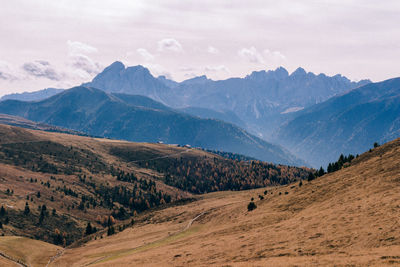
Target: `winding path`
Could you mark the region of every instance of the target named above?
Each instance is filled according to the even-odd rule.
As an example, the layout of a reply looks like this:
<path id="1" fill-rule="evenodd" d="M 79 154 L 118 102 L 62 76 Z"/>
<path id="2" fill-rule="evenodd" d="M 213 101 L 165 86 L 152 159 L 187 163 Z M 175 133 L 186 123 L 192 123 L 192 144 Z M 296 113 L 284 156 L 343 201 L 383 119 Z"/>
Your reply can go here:
<path id="1" fill-rule="evenodd" d="M 189 221 L 189 223 L 181 230 L 172 235 L 167 237 L 168 238 L 178 235 L 185 231 L 189 229 L 193 223 L 195 221 L 207 212 L 205 211 L 204 211 Z M 87 266 L 92 265 L 105 260 L 114 256 L 116 256 L 111 254 L 112 255 L 105 256 L 101 258 L 89 263 L 83 266 Z M 144 245 L 134 248 L 131 250 L 132 252 L 143 247 L 145 247 L 156 243 L 162 241 L 160 240 L 164 240 L 166 238 L 162 238 L 162 239 L 154 241 Z"/>
<path id="2" fill-rule="evenodd" d="M 50 264 L 63 255 L 66 249 L 64 248 L 62 249 L 58 251 L 57 251 L 56 255 L 55 255 L 51 257 L 46 265 L 46 267 L 48 267 Z"/>
<path id="3" fill-rule="evenodd" d="M 29 266 L 20 260 L 16 259 L 15 259 L 12 257 L 2 252 L 0 252 L 0 256 L 6 259 L 11 261 L 17 265 L 21 267 L 27 267 Z"/>

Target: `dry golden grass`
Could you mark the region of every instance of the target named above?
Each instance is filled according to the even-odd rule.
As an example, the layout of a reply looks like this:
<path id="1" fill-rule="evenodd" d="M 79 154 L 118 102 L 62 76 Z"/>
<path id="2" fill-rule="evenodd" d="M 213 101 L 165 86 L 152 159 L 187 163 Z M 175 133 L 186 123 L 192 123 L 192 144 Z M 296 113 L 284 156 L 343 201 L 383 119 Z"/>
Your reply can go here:
<path id="1" fill-rule="evenodd" d="M 266 189 L 269 191 L 264 200 L 258 200 L 258 194 L 263 195 L 264 189 L 239 192 L 221 192 L 204 195 L 202 199 L 196 202 L 155 212 L 150 220 L 113 236 L 91 241 L 82 247 L 66 250 L 63 256 L 56 260 L 52 266 L 213 266 L 367 266 L 400 265 L 400 139 L 361 156 L 350 167 L 310 182 L 305 182 L 301 188 L 298 184 Z M 250 212 L 246 210 L 251 197 L 255 197 L 258 208 Z M 190 220 L 202 214 L 186 231 L 182 231 Z"/>
<path id="2" fill-rule="evenodd" d="M 7 259 L 3 257 L 0 258 L 0 262 L 1 266 L 18 266 L 15 261 L 19 261 L 26 265 L 31 266 L 45 266 L 48 262 L 50 258 L 63 248 L 48 243 L 23 237 L 8 236 L 0 237 L 0 253 L 14 260 Z M 7 264 L 9 265 L 2 265 Z"/>
<path id="3" fill-rule="evenodd" d="M 132 227 L 112 236 L 90 241 L 81 247 L 66 249 L 62 255 L 53 262 L 50 266 L 371 266 L 400 265 L 400 139 L 361 155 L 353 162 L 352 166 L 309 182 L 304 182 L 302 188 L 297 184 L 285 186 L 237 192 L 221 192 L 204 195 L 197 201 L 185 205 L 172 207 L 146 214 Z M 33 139 L 45 138 L 76 145 L 99 153 L 106 149 L 103 143 L 131 146 L 142 146 L 163 150 L 169 153 L 182 151 L 184 149 L 155 144 L 136 144 L 124 142 L 32 131 Z M 20 257 L 31 261 L 38 251 L 48 251 L 43 255 L 56 255 L 56 249 L 49 253 L 45 243 L 35 243 L 34 248 L 22 250 Z M 2 176 L 9 182 L 14 178 L 17 182 L 19 168 L 0 168 Z M 104 152 L 106 162 L 124 168 L 130 168 Z M 15 185 L 14 197 L 25 194 L 29 189 Z M 253 196 L 258 208 L 248 213 L 247 205 Z M 20 202 L 14 200 L 7 204 L 16 203 L 21 208 L 24 202 L 23 197 Z M 264 195 L 264 200 L 258 200 L 258 195 Z M 204 153 L 197 151 L 189 151 L 186 153 Z M 150 170 L 142 169 L 143 175 Z M 12 251 L 8 245 L 3 248 Z M 4 190 L 4 184 L 0 183 L 0 187 Z"/>
<path id="4" fill-rule="evenodd" d="M 77 192 L 91 196 L 93 193 L 85 185 L 81 183 L 76 175 L 57 174 L 34 172 L 20 166 L 15 166 L 10 164 L 0 163 L 0 206 L 2 205 L 9 210 L 23 210 L 27 201 L 32 212 L 38 213 L 37 206 L 45 204 L 50 212 L 55 208 L 58 215 L 67 214 L 84 229 L 88 220 L 94 222 L 97 216 L 105 216 L 110 214 L 110 209 L 101 207 L 89 209 L 85 212 L 78 209 L 69 209 L 74 204 L 75 208 L 81 199 L 68 196 L 54 190 L 58 187 L 62 188 L 65 186 Z M 91 151 L 108 165 L 130 172 L 134 172 L 138 178 L 149 179 L 154 180 L 158 190 L 162 190 L 174 197 L 184 198 L 193 196 L 192 194 L 164 184 L 162 181 L 153 178 L 161 176 L 158 172 L 148 169 L 140 168 L 120 160 L 120 159 L 109 154 L 109 146 L 121 145 L 139 150 L 150 149 L 157 151 L 161 154 L 172 154 L 183 153 L 203 156 L 205 152 L 194 150 L 187 151 L 185 148 L 173 147 L 160 144 L 135 143 L 105 139 L 92 138 L 60 133 L 56 133 L 25 129 L 7 125 L 0 124 L 0 144 L 6 144 L 22 142 L 51 141 L 62 144 L 68 147 L 73 146 Z M 95 174 L 91 173 L 83 168 L 82 174 L 93 176 L 93 180 L 100 183 L 107 182 L 111 185 L 127 185 L 130 183 L 118 181 L 109 174 L 105 175 L 101 173 Z M 33 236 L 32 231 L 28 232 L 23 229 L 13 228 L 10 224 L 5 226 L 0 232 L 9 235 L 18 235 Z M 8 189 L 14 192 L 11 196 L 4 192 Z M 52 185 L 49 189 L 45 185 L 48 181 Z M 41 192 L 41 198 L 36 198 L 37 192 Z M 38 180 L 33 183 L 29 182 L 31 178 Z M 52 176 L 57 179 L 51 179 Z"/>
<path id="5" fill-rule="evenodd" d="M 1 256 L 0 257 L 0 266 L 7 267 L 17 267 L 20 266 L 16 263 Z"/>

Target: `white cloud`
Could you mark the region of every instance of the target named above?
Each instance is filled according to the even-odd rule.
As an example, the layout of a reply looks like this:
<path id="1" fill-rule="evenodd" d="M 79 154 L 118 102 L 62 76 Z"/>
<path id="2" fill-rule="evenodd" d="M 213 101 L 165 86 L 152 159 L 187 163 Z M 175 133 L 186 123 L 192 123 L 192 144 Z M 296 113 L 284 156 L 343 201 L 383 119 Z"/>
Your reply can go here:
<path id="1" fill-rule="evenodd" d="M 70 54 L 79 54 L 84 53 L 82 54 L 91 53 L 95 53 L 98 51 L 97 48 L 81 42 L 68 40 L 67 43 L 69 50 Z"/>
<path id="2" fill-rule="evenodd" d="M 77 55 L 70 56 L 70 63 L 72 67 L 76 70 L 80 70 L 85 72 L 90 75 L 99 73 L 102 69 L 102 67 L 99 63 L 95 62 L 89 57 L 85 55 L 81 54 L 77 54 Z"/>
<path id="3" fill-rule="evenodd" d="M 10 67 L 9 63 L 4 61 L 0 61 L 0 80 L 12 81 L 17 80 L 19 79 L 16 74 L 16 71 Z"/>
<path id="4" fill-rule="evenodd" d="M 183 67 L 179 67 L 179 71 L 184 72 L 190 72 L 197 71 L 198 69 L 198 68 L 190 66 L 181 66 Z"/>
<path id="5" fill-rule="evenodd" d="M 173 79 L 171 73 L 163 66 L 159 64 L 152 64 L 148 63 L 150 64 L 144 64 L 143 66 L 149 69 L 152 74 L 156 77 L 160 76 L 164 76 L 168 79 Z"/>
<path id="6" fill-rule="evenodd" d="M 229 67 L 228 69 L 225 65 L 219 65 L 217 66 L 207 66 L 203 69 L 207 72 L 221 72 L 230 73 Z"/>
<path id="7" fill-rule="evenodd" d="M 219 52 L 220 51 L 216 48 L 212 46 L 208 46 L 207 51 L 208 53 L 213 54 L 218 54 Z"/>
<path id="8" fill-rule="evenodd" d="M 263 52 L 265 58 L 270 59 L 276 61 L 281 61 L 286 60 L 286 56 L 281 53 L 282 52 L 276 51 L 270 51 L 269 49 L 265 49 Z"/>
<path id="9" fill-rule="evenodd" d="M 253 46 L 249 48 L 243 48 L 238 51 L 238 55 L 245 60 L 246 60 L 249 62 L 259 64 L 265 64 L 264 58 L 261 53 L 260 54 L 254 46 Z"/>
<path id="10" fill-rule="evenodd" d="M 150 61 L 154 60 L 154 58 L 155 58 L 153 54 L 152 54 L 147 50 L 143 48 L 140 48 L 135 51 L 145 59 L 143 60 Z"/>
<path id="11" fill-rule="evenodd" d="M 98 51 L 97 48 L 81 42 L 68 40 L 67 43 L 69 51 L 68 59 L 70 68 L 69 73 L 70 75 L 78 77 L 84 79 L 89 79 L 93 75 L 98 73 L 103 69 L 100 63 L 96 62 L 90 58 L 87 54 L 95 53 Z"/>
<path id="12" fill-rule="evenodd" d="M 252 63 L 266 65 L 266 64 L 271 65 L 281 63 L 286 60 L 286 56 L 280 52 L 278 51 L 272 51 L 268 49 L 264 49 L 261 54 L 254 46 L 249 47 L 251 48 L 243 48 L 238 51 L 238 55 L 243 59 L 247 61 Z"/>
<path id="13" fill-rule="evenodd" d="M 59 81 L 63 76 L 64 75 L 58 73 L 50 64 L 48 61 L 38 60 L 36 60 L 36 61 L 24 63 L 22 66 L 22 68 L 25 72 L 27 74 L 30 76 L 41 78 L 46 78 L 50 80 L 57 81 Z"/>
<path id="14" fill-rule="evenodd" d="M 192 72 L 190 73 L 185 73 L 184 75 L 185 79 L 190 79 L 198 76 L 198 74 Z"/>
<path id="15" fill-rule="evenodd" d="M 172 38 L 167 38 L 160 40 L 158 43 L 158 51 L 163 52 L 163 51 L 182 52 L 183 50 L 182 45 L 176 40 Z"/>

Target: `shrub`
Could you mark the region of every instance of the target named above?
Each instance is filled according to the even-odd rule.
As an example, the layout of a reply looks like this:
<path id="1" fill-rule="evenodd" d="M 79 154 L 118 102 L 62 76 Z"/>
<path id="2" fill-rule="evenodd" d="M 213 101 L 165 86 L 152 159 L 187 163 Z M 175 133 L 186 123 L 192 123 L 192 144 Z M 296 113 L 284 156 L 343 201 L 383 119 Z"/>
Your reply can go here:
<path id="1" fill-rule="evenodd" d="M 250 211 L 251 211 L 257 208 L 256 204 L 252 201 L 248 204 L 248 208 L 247 206 L 249 212 Z"/>

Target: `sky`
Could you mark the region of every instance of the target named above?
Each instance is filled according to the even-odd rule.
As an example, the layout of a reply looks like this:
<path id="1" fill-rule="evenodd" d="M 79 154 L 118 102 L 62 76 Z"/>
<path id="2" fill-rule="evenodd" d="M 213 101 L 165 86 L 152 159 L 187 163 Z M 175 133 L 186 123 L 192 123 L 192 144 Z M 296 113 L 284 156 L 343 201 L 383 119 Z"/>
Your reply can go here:
<path id="1" fill-rule="evenodd" d="M 181 81 L 195 76 L 204 75 L 215 80 L 231 77 L 243 77 L 255 70 L 271 70 L 283 65 L 290 73 L 300 66 L 311 72 L 330 75 L 341 74 L 352 80 L 370 79 L 376 81 L 400 76 L 400 0 L 295 0 L 273 0 L 204 0 L 200 1 L 186 0 L 137 0 L 133 1 L 119 0 L 34 0 L 2 1 L 0 12 L 0 96 L 8 93 L 40 90 L 47 87 L 68 88 L 89 81 L 105 67 L 118 60 L 128 66 L 145 65 L 154 76 L 164 75 L 171 79 Z"/>

